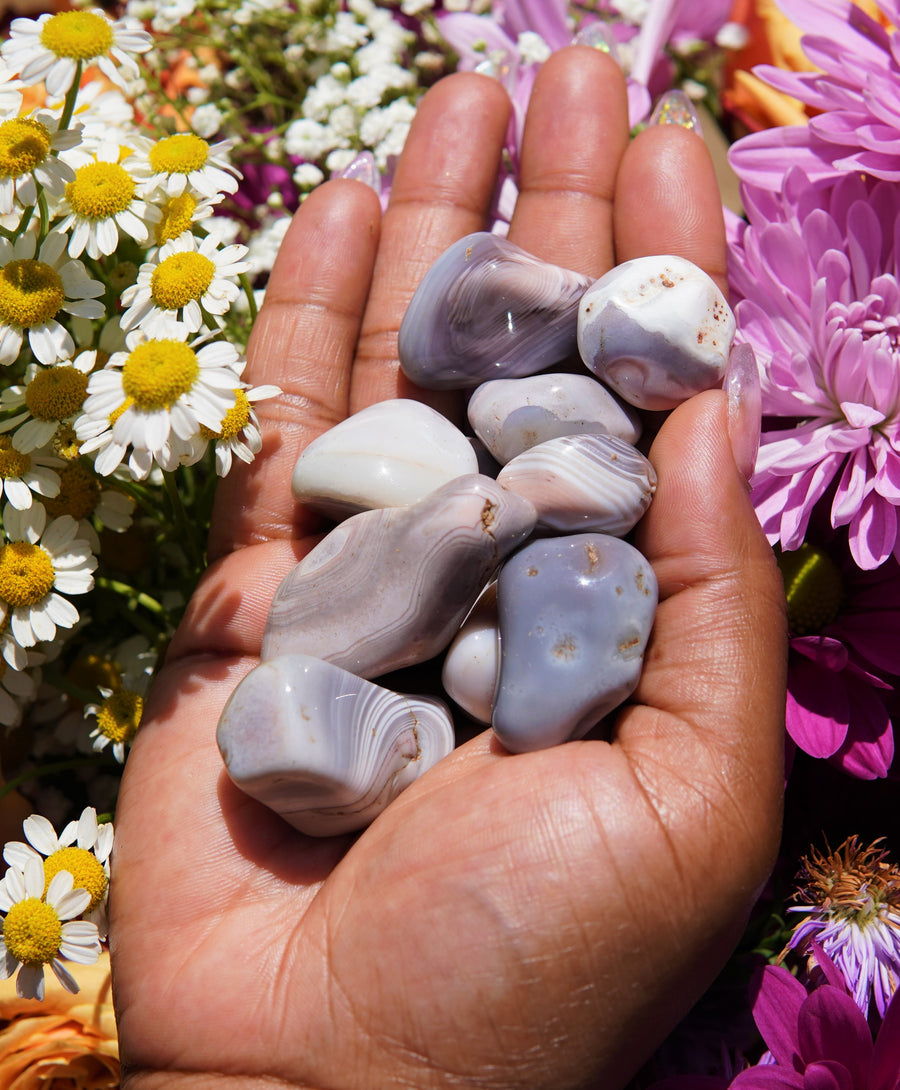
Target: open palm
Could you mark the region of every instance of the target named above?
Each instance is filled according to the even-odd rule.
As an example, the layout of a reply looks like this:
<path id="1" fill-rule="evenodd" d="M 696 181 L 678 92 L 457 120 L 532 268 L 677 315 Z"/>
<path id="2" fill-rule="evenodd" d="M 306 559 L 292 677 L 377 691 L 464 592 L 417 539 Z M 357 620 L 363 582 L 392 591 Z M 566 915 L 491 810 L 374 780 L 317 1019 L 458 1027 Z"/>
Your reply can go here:
<path id="1" fill-rule="evenodd" d="M 214 558 L 173 644 L 126 768 L 117 816 L 111 933 L 120 1040 L 130 1090 L 188 1086 L 206 1088 L 567 1087 L 620 1085 L 707 985 L 733 945 L 772 860 L 779 826 L 785 638 L 779 577 L 728 446 L 723 393 L 702 394 L 671 414 L 651 449 L 660 484 L 637 541 L 659 578 L 661 601 L 639 688 L 618 718 L 611 741 L 587 740 L 511 757 L 485 733 L 465 743 L 408 789 L 363 834 L 316 841 L 301 835 L 229 783 L 214 741 L 218 716 L 235 685 L 256 662 L 269 603 L 281 578 L 316 541 L 317 519 L 290 499 L 289 474 L 303 445 L 351 412 L 383 397 L 416 396 L 396 369 L 396 333 L 409 297 L 429 265 L 452 240 L 483 227 L 510 105 L 500 85 L 482 76 L 458 74 L 436 85 L 419 109 L 383 218 L 373 192 L 354 181 L 330 182 L 310 195 L 290 227 L 253 334 L 247 378 L 281 385 L 284 394 L 266 405 L 264 455 L 220 485 L 211 543 Z M 542 69 L 529 111 L 512 239 L 541 257 L 597 277 L 616 262 L 648 253 L 682 253 L 722 279 L 725 245 L 714 178 L 701 140 L 679 127 L 656 127 L 628 142 L 624 81 L 608 56 L 577 46 L 554 55 Z M 442 394 L 431 401 L 452 415 L 460 408 Z"/>

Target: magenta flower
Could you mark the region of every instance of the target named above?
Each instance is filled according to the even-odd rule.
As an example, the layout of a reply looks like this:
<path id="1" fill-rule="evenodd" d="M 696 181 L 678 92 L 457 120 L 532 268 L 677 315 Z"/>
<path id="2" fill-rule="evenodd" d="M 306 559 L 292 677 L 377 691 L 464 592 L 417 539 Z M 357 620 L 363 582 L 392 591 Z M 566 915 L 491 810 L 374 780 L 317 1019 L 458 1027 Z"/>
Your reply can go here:
<path id="1" fill-rule="evenodd" d="M 753 1007 L 754 1019 L 771 1053 L 758 1065 L 740 1073 L 731 1083 L 731 1090 L 898 1090 L 900 1086 L 900 1001 L 894 1000 L 887 1010 L 875 1043 L 865 1017 L 847 993 L 839 987 L 828 983 L 816 987 L 811 993 L 783 967 L 767 966 L 763 971 Z"/>
<path id="2" fill-rule="evenodd" d="M 775 87 L 819 111 L 806 126 L 791 126 L 769 129 L 740 139 L 732 146 L 729 158 L 737 174 L 747 183 L 778 192 L 788 169 L 799 166 L 814 185 L 828 182 L 845 172 L 864 172 L 876 178 L 900 181 L 900 31 L 888 30 L 848 0 L 778 0 L 778 7 L 807 34 L 801 40 L 806 57 L 821 71 L 796 73 L 765 65 L 754 68 L 754 73 Z M 896 0 L 876 0 L 877 5 L 895 27 L 900 26 L 900 3 Z"/>
<path id="3" fill-rule="evenodd" d="M 848 526 L 852 558 L 861 568 L 875 568 L 900 549 L 897 508 L 900 500 L 900 262 L 896 227 L 900 219 L 900 188 L 885 182 L 873 183 L 856 174 L 843 176 L 834 186 L 816 190 L 799 170 L 792 170 L 780 195 L 744 186 L 744 197 L 749 223 L 729 219 L 729 275 L 740 339 L 751 343 L 761 368 L 764 427 L 753 483 L 754 503 L 769 540 L 791 551 L 802 543 L 813 507 L 832 489 L 830 520 L 833 527 Z"/>

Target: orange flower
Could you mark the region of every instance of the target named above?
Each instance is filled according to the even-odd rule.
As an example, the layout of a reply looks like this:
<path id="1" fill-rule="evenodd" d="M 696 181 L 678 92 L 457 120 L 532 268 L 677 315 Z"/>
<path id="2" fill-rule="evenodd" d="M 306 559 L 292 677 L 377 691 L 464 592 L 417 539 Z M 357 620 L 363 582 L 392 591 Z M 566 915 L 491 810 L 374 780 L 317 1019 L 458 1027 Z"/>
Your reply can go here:
<path id="1" fill-rule="evenodd" d="M 97 963 L 77 966 L 77 978 L 82 990 L 74 996 L 62 988 L 51 974 L 47 974 L 45 1000 L 23 1000 L 16 997 L 14 979 L 0 981 L 0 1085 L 6 1090 L 46 1090 L 50 1087 L 65 1086 L 67 1090 L 119 1090 L 120 1070 L 116 1029 L 111 999 L 109 957 L 104 951 Z"/>

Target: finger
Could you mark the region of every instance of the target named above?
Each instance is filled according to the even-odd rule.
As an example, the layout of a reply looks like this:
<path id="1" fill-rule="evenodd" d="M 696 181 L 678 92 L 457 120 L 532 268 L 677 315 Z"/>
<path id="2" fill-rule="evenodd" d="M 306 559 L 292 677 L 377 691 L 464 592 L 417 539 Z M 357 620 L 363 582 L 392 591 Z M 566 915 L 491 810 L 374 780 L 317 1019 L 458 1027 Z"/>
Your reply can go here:
<path id="1" fill-rule="evenodd" d="M 614 224 L 616 260 L 620 262 L 643 256 L 670 254 L 686 258 L 705 270 L 727 296 L 726 245 L 722 203 L 712 162 L 705 144 L 699 135 L 677 125 L 652 125 L 635 137 L 623 156 L 615 188 Z"/>
<path id="2" fill-rule="evenodd" d="M 383 399 L 412 396 L 444 408 L 448 398 L 419 390 L 400 373 L 396 336 L 412 294 L 423 276 L 443 250 L 465 234 L 483 229 L 493 192 L 509 111 L 509 98 L 499 83 L 489 77 L 469 73 L 453 75 L 433 86 L 420 103 L 394 177 L 389 206 L 383 220 L 381 244 L 353 372 L 350 402 L 351 412 Z"/>
<path id="3" fill-rule="evenodd" d="M 275 383 L 283 394 L 257 403 L 264 446 L 252 465 L 237 464 L 219 485 L 211 528 L 209 550 L 212 559 L 254 542 L 301 535 L 314 517 L 293 502 L 290 490 L 291 473 L 298 454 L 311 439 L 346 416 L 350 370 L 378 246 L 380 208 L 373 190 L 357 182 L 337 181 L 314 190 L 293 218 L 272 270 L 265 301 L 255 323 L 248 348 L 248 362 L 244 377 L 251 385 Z"/>
<path id="4" fill-rule="evenodd" d="M 582 45 L 555 52 L 543 65 L 535 81 L 523 135 L 519 194 L 508 238 L 542 259 L 598 278 L 614 264 L 613 231 L 613 203 L 616 175 L 629 137 L 626 86 L 620 67 L 609 55 Z"/>

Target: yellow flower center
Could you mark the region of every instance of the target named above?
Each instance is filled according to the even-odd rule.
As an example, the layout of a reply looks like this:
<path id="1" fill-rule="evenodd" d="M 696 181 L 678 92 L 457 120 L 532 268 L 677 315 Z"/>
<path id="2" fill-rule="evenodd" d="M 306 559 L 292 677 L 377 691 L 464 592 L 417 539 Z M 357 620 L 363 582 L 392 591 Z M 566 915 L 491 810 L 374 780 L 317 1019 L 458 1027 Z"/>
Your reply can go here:
<path id="1" fill-rule="evenodd" d="M 193 300 L 199 301 L 212 283 L 216 269 L 214 262 L 204 255 L 194 252 L 175 253 L 161 262 L 151 275 L 151 293 L 157 306 L 166 310 L 178 310 Z"/>
<path id="2" fill-rule="evenodd" d="M 0 323 L 10 326 L 21 327 L 40 325 L 54 318 L 65 300 L 65 291 L 61 277 L 49 264 L 33 259 L 18 259 L 9 262 L 0 269 Z"/>
<path id="3" fill-rule="evenodd" d="M 191 133 L 181 133 L 162 139 L 150 150 L 149 161 L 154 172 L 168 174 L 188 174 L 203 167 L 208 162 L 209 146 L 205 140 Z"/>
<path id="4" fill-rule="evenodd" d="M 49 130 L 41 123 L 36 120 L 27 118 L 11 118 L 0 124 L 0 176 L 14 178 L 32 171 L 46 160 L 51 148 L 51 138 Z"/>
<path id="5" fill-rule="evenodd" d="M 67 871 L 72 874 L 74 882 L 73 888 L 86 889 L 91 895 L 91 901 L 88 910 L 96 907 L 102 899 L 108 887 L 108 878 L 101 863 L 91 851 L 75 846 L 69 846 L 58 849 L 44 860 L 45 888 L 45 895 L 52 879 L 59 871 Z"/>
<path id="6" fill-rule="evenodd" d="M 41 546 L 22 541 L 10 541 L 0 548 L 0 597 L 13 607 L 32 606 L 40 602 L 53 588 L 55 576 L 51 557 Z"/>
<path id="7" fill-rule="evenodd" d="M 87 392 L 88 376 L 77 368 L 70 365 L 57 365 L 38 372 L 29 383 L 25 395 L 26 404 L 34 418 L 46 421 L 55 421 L 62 420 L 80 411 Z"/>
<path id="8" fill-rule="evenodd" d="M 162 210 L 162 217 L 157 227 L 156 241 L 160 246 L 166 242 L 177 238 L 189 228 L 198 202 L 191 194 L 186 192 L 166 202 Z"/>
<path id="9" fill-rule="evenodd" d="M 125 689 L 119 689 L 106 698 L 98 709 L 96 718 L 100 732 L 114 743 L 130 743 L 139 728 L 143 709 L 143 698 L 136 692 Z"/>
<path id="10" fill-rule="evenodd" d="M 114 44 L 112 24 L 104 16 L 90 12 L 66 11 L 52 16 L 45 24 L 40 35 L 40 44 L 59 57 L 82 61 L 105 54 Z"/>
<path id="11" fill-rule="evenodd" d="M 80 461 L 74 461 L 57 471 L 60 478 L 60 489 L 57 496 L 42 499 L 48 515 L 55 518 L 67 514 L 78 520 L 89 517 L 93 513 L 101 499 L 101 487 L 95 476 Z"/>
<path id="12" fill-rule="evenodd" d="M 98 221 L 111 218 L 127 209 L 135 194 L 136 183 L 129 173 L 118 163 L 100 161 L 84 165 L 76 171 L 75 179 L 66 185 L 66 197 L 73 212 L 83 219 Z"/>
<path id="13" fill-rule="evenodd" d="M 836 618 L 843 602 L 844 592 L 840 570 L 831 558 L 821 549 L 804 542 L 799 549 L 780 553 L 778 561 L 785 587 L 790 632 L 801 637 L 820 632 Z"/>
<path id="14" fill-rule="evenodd" d="M 115 689 L 120 687 L 122 679 L 119 671 L 114 663 L 110 659 L 92 652 L 87 652 L 76 658 L 66 672 L 66 678 L 81 689 L 92 689 L 100 686 L 110 689 Z"/>
<path id="15" fill-rule="evenodd" d="M 3 939 L 9 953 L 20 963 L 31 966 L 46 965 L 57 956 L 62 939 L 62 924 L 54 908 L 40 899 L 31 897 L 13 904 L 3 922 Z"/>
<path id="16" fill-rule="evenodd" d="M 58 428 L 52 440 L 52 448 L 55 454 L 67 461 L 71 461 L 79 457 L 80 449 L 80 444 L 75 433 L 74 427 L 70 425 L 63 425 Z"/>
<path id="17" fill-rule="evenodd" d="M 123 367 L 123 389 L 139 411 L 156 411 L 169 407 L 191 389 L 200 371 L 199 363 L 193 350 L 182 341 L 171 339 L 163 339 L 144 342 L 137 346 L 130 354 Z"/>
<path id="18" fill-rule="evenodd" d="M 250 419 L 251 405 L 245 393 L 240 389 L 235 389 L 235 405 L 227 412 L 222 421 L 221 430 L 217 433 L 201 425 L 201 436 L 207 440 L 218 439 L 231 439 L 237 436 L 248 423 Z"/>
<path id="19" fill-rule="evenodd" d="M 17 451 L 12 445 L 11 439 L 5 435 L 0 437 L 0 478 L 4 479 L 11 478 L 20 478 L 30 468 L 31 462 L 30 456 Z"/>

